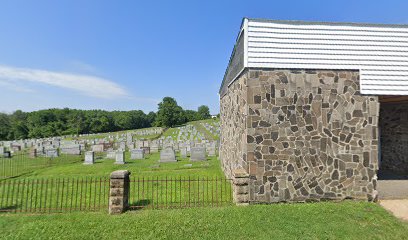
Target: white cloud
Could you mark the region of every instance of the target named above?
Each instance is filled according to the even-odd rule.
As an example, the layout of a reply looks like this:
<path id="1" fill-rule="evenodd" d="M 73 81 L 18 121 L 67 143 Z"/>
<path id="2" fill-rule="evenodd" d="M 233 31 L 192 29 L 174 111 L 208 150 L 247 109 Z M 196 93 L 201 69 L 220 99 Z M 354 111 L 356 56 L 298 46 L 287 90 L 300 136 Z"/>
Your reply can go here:
<path id="1" fill-rule="evenodd" d="M 3 87 L 4 87 L 17 92 L 28 93 L 35 92 L 34 90 L 9 81 L 4 80 L 0 80 L 0 86 Z"/>
<path id="2" fill-rule="evenodd" d="M 106 99 L 121 97 L 127 97 L 128 95 L 126 91 L 120 86 L 114 82 L 103 78 L 87 75 L 83 75 L 68 73 L 55 72 L 44 70 L 24 68 L 19 68 L 1 65 L 0 66 L 0 80 L 6 81 L 21 82 L 27 81 L 30 82 L 40 83 L 77 91 L 85 95 L 100 98 L 108 98 Z"/>

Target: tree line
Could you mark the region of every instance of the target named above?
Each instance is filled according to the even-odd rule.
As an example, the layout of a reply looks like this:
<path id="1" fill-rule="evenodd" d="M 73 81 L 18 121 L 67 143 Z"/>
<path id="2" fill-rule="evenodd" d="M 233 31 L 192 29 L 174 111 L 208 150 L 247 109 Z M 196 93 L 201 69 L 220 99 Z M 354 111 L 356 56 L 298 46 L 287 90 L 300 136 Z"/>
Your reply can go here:
<path id="1" fill-rule="evenodd" d="M 63 109 L 49 109 L 30 112 L 25 112 L 18 110 L 10 114 L 0 113 L 0 140 L 12 140 L 32 138 L 40 138 L 56 136 L 69 135 L 110 132 L 151 127 L 153 126 L 162 127 L 171 127 L 193 121 L 207 119 L 211 117 L 208 107 L 204 105 L 200 106 L 197 111 L 193 110 L 185 110 L 179 106 L 174 98 L 166 97 L 158 104 L 158 111 L 145 114 L 142 110 L 120 111 L 90 110 L 81 110 L 65 108 Z"/>

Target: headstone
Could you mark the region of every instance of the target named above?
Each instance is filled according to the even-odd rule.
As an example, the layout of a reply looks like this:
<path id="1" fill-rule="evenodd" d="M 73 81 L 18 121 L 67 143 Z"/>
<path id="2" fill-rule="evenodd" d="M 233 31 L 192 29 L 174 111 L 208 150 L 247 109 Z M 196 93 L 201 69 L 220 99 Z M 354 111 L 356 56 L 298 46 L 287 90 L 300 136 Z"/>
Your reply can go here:
<path id="1" fill-rule="evenodd" d="M 65 154 L 72 155 L 81 155 L 81 146 L 79 145 L 72 145 L 74 146 L 69 146 L 61 148 L 60 147 L 60 152 Z"/>
<path id="2" fill-rule="evenodd" d="M 152 145 L 150 148 L 150 153 L 155 153 L 159 152 L 159 148 L 158 145 Z"/>
<path id="3" fill-rule="evenodd" d="M 9 151 L 4 151 L 3 156 L 5 158 L 11 158 L 11 152 Z"/>
<path id="4" fill-rule="evenodd" d="M 131 150 L 131 159 L 144 159 L 144 150 L 142 149 L 135 149 Z"/>
<path id="5" fill-rule="evenodd" d="M 0 149 L 0 156 L 2 156 L 3 155 L 5 151 L 5 147 L 1 146 Z"/>
<path id="6" fill-rule="evenodd" d="M 182 147 L 181 149 L 180 147 L 180 154 L 182 158 L 187 158 L 187 148 L 186 147 Z"/>
<path id="7" fill-rule="evenodd" d="M 32 148 L 29 153 L 29 157 L 32 158 L 36 158 L 37 156 L 37 149 L 33 148 Z"/>
<path id="8" fill-rule="evenodd" d="M 125 151 L 126 149 L 126 143 L 125 142 L 121 142 L 120 141 L 118 150 L 121 151 Z"/>
<path id="9" fill-rule="evenodd" d="M 173 149 L 171 148 L 165 148 L 167 149 L 163 149 L 160 153 L 160 158 L 159 162 L 177 162 L 175 155 L 175 153 Z"/>
<path id="10" fill-rule="evenodd" d="M 211 156 L 215 156 L 216 154 L 216 148 L 211 146 L 211 147 L 208 148 L 208 155 Z"/>
<path id="11" fill-rule="evenodd" d="M 59 157 L 59 154 L 57 149 L 49 149 L 47 150 L 46 151 L 46 157 L 54 158 Z"/>
<path id="12" fill-rule="evenodd" d="M 150 154 L 150 147 L 141 147 L 141 148 L 144 152 L 144 154 Z"/>
<path id="13" fill-rule="evenodd" d="M 191 151 L 190 161 L 202 161 L 206 160 L 206 149 L 203 147 L 193 147 L 192 146 Z"/>
<path id="14" fill-rule="evenodd" d="M 109 159 L 116 159 L 116 152 L 114 151 L 108 151 L 107 154 L 106 158 Z"/>
<path id="15" fill-rule="evenodd" d="M 18 152 L 16 151 L 21 151 L 21 146 L 19 145 L 12 145 L 11 147 L 13 151 Z"/>
<path id="16" fill-rule="evenodd" d="M 93 151 L 87 151 L 85 154 L 85 160 L 83 164 L 86 165 L 94 164 L 95 159 L 95 155 Z"/>
<path id="17" fill-rule="evenodd" d="M 96 145 L 92 145 L 91 149 L 92 149 L 93 152 L 104 152 L 104 144 L 98 144 Z"/>
<path id="18" fill-rule="evenodd" d="M 117 152 L 116 150 L 116 155 L 115 164 L 125 164 L 124 158 L 125 160 L 125 155 L 124 151 L 122 151 L 118 150 Z"/>

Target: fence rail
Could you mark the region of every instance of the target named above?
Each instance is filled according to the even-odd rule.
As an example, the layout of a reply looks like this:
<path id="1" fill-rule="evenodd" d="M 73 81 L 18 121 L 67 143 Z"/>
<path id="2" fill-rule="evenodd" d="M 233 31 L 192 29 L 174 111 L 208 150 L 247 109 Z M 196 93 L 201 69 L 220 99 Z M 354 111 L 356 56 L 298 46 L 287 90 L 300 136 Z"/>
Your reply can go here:
<path id="1" fill-rule="evenodd" d="M 20 153 L 13 154 L 10 158 L 6 158 L 0 155 L 0 180 L 3 179 L 10 178 L 22 175 L 39 169 L 58 165 L 62 164 L 73 163 L 83 161 L 84 155 L 77 155 L 61 154 L 57 157 L 38 156 L 34 158 L 29 156 L 29 154 L 24 152 L 18 152 Z"/>
<path id="2" fill-rule="evenodd" d="M 109 203 L 110 179 L 106 177 L 86 177 L 82 178 L 63 178 L 41 179 L 9 179 L 0 181 L 0 212 L 19 213 L 40 213 L 107 210 Z M 228 205 L 232 203 L 232 193 L 230 180 L 221 178 L 179 177 L 168 177 L 162 178 L 154 177 L 132 177 L 130 180 L 130 191 L 129 198 L 130 210 L 173 208 L 183 208 L 208 206 L 213 207 Z"/>
<path id="3" fill-rule="evenodd" d="M 33 179 L 11 180 L 0 181 L 0 212 L 19 212 L 34 213 L 57 212 L 64 212 L 81 210 L 90 211 L 95 211 L 103 208 L 107 208 L 108 204 L 109 186 L 109 178 L 70 178 L 48 179 Z"/>
<path id="4" fill-rule="evenodd" d="M 218 178 L 182 177 L 159 178 L 131 178 L 130 183 L 130 198 L 129 200 L 131 209 L 137 209 L 148 208 L 152 209 L 167 208 L 182 208 L 208 206 L 219 206 L 231 204 L 232 200 L 232 193 L 230 181 L 229 179 Z"/>

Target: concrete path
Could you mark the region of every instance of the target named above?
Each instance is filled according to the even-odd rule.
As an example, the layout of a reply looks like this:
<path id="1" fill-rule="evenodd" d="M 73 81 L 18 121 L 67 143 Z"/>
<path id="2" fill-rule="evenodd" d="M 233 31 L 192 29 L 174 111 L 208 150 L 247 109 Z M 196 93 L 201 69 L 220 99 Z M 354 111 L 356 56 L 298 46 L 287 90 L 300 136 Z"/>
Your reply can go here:
<path id="1" fill-rule="evenodd" d="M 408 199 L 399 199 L 397 200 L 380 200 L 379 204 L 384 208 L 390 212 L 395 216 L 406 221 L 408 221 Z"/>
<path id="2" fill-rule="evenodd" d="M 379 200 L 384 200 L 388 199 L 392 200 L 397 199 L 408 199 L 408 180 L 379 180 L 377 183 L 377 190 L 379 195 L 378 196 Z"/>

